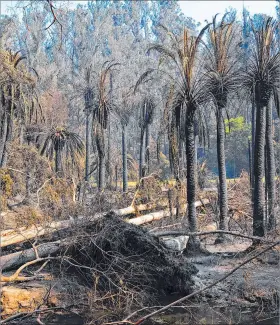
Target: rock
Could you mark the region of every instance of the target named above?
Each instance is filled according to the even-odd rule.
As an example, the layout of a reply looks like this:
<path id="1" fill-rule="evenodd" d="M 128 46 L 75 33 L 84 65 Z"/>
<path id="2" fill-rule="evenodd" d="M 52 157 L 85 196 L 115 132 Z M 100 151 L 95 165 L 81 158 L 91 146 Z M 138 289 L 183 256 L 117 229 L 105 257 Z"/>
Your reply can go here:
<path id="1" fill-rule="evenodd" d="M 183 251 L 186 247 L 189 237 L 190 236 L 178 236 L 174 237 L 164 237 L 160 239 L 162 243 L 166 248 L 176 251 Z"/>

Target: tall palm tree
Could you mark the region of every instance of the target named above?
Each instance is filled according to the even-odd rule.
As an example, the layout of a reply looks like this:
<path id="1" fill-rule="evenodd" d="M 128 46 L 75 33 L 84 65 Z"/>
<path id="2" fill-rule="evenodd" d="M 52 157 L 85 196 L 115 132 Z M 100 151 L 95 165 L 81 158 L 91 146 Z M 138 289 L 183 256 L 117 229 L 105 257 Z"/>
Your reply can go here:
<path id="1" fill-rule="evenodd" d="M 30 123 L 35 114 L 37 120 L 38 115 L 42 116 L 38 109 L 42 108 L 37 105 L 38 102 L 35 90 L 35 79 L 24 66 L 19 63 L 26 58 L 20 54 L 20 51 L 12 54 L 12 51 L 0 51 L 0 116 L 1 120 L 0 127 L 0 167 L 5 166 L 7 159 L 8 149 L 7 151 L 8 143 L 11 140 L 15 130 L 14 125 L 17 124 L 20 126 L 21 132 L 26 124 L 26 123 Z M 18 135 L 22 135 L 22 132 Z"/>
<path id="2" fill-rule="evenodd" d="M 199 58 L 199 53 L 202 42 L 202 37 L 211 24 L 207 24 L 196 37 L 193 32 L 184 27 L 182 38 L 176 38 L 178 37 L 164 28 L 171 39 L 171 46 L 167 47 L 161 44 L 155 44 L 149 47 L 149 51 L 156 51 L 162 55 L 161 62 L 164 58 L 174 68 L 171 72 L 161 69 L 149 69 L 141 76 L 136 85 L 136 89 L 152 72 L 159 72 L 164 74 L 173 83 L 175 88 L 172 109 L 176 109 L 178 107 L 184 111 L 180 114 L 185 114 L 186 159 L 187 157 L 187 201 L 188 205 L 187 218 L 183 219 L 185 224 L 188 219 L 188 225 L 191 232 L 195 232 L 197 229 L 196 210 L 195 205 L 197 187 L 196 182 L 195 135 L 194 125 L 195 123 L 195 114 L 199 107 L 207 101 L 207 95 L 205 91 L 204 81 L 202 77 L 201 69 L 203 65 Z M 188 242 L 189 247 L 194 249 L 199 247 L 199 241 L 193 237 Z"/>
<path id="3" fill-rule="evenodd" d="M 134 105 L 133 100 L 131 97 L 130 91 L 125 92 L 127 93 L 123 92 L 119 97 L 120 101 L 119 104 L 115 105 L 115 110 L 120 120 L 122 131 L 122 173 L 123 193 L 127 192 L 128 188 L 128 168 L 127 141 L 127 129 L 133 108 Z"/>
<path id="4" fill-rule="evenodd" d="M 280 79 L 280 56 L 276 32 L 278 31 L 278 23 L 271 17 L 264 18 L 259 28 L 257 28 L 251 23 L 253 39 L 251 54 L 248 61 L 248 66 L 242 78 L 243 83 L 254 95 L 256 107 L 256 122 L 255 139 L 254 162 L 254 171 L 253 175 L 254 179 L 253 218 L 253 234 L 256 236 L 264 236 L 265 232 L 264 217 L 264 197 L 262 180 L 264 173 L 264 166 L 265 154 L 264 150 L 265 142 L 265 120 L 267 107 L 274 92 L 276 107 L 279 113 L 279 102 L 278 87 Z"/>
<path id="5" fill-rule="evenodd" d="M 103 189 L 105 186 L 105 130 L 107 129 L 108 123 L 109 114 L 113 107 L 111 92 L 112 92 L 112 88 L 110 85 L 110 78 L 111 74 L 119 64 L 113 61 L 106 61 L 102 66 L 97 78 L 98 85 L 97 86 L 97 95 L 96 93 L 97 104 L 93 112 L 93 130 L 96 141 L 97 148 L 99 160 L 99 176 L 98 185 L 99 189 Z"/>
<path id="6" fill-rule="evenodd" d="M 228 105 L 228 95 L 239 88 L 239 84 L 238 82 L 240 71 L 236 50 L 239 39 L 236 34 L 234 26 L 234 20 L 227 22 L 226 20 L 228 13 L 226 13 L 218 24 L 216 21 L 217 15 L 213 18 L 213 22 L 208 31 L 209 39 L 209 43 L 205 46 L 207 62 L 205 69 L 206 87 L 212 99 L 215 110 L 217 122 L 217 150 L 219 181 L 219 207 L 220 211 L 219 220 L 219 230 L 227 230 L 228 201 L 227 194 L 226 172 L 225 153 L 225 135 L 224 120 L 226 113 L 226 109 Z M 224 236 L 220 235 L 216 240 L 216 243 L 224 241 Z"/>
<path id="7" fill-rule="evenodd" d="M 155 104 L 153 99 L 149 96 L 144 96 L 144 97 L 140 104 L 140 113 L 139 124 L 141 132 L 140 135 L 140 153 L 139 174 L 139 178 L 143 177 L 147 173 L 149 172 L 150 158 L 150 147 L 149 149 L 150 141 L 150 129 L 153 119 L 155 111 Z"/>
<path id="8" fill-rule="evenodd" d="M 78 158 L 84 154 L 84 146 L 83 142 L 81 138 L 77 133 L 71 132 L 64 128 L 56 127 L 58 128 L 53 129 L 49 132 L 44 140 L 43 145 L 40 151 L 41 155 L 46 155 L 49 159 L 53 159 L 53 156 L 55 156 L 55 170 L 57 177 L 63 177 L 63 157 L 70 158 L 73 165 L 76 165 Z"/>
<path id="9" fill-rule="evenodd" d="M 91 81 L 91 65 L 90 67 L 86 69 L 85 79 L 86 81 L 86 86 L 84 90 L 85 108 L 84 110 L 86 118 L 86 127 L 85 148 L 86 153 L 85 164 L 85 181 L 89 181 L 90 167 L 90 118 L 92 114 L 93 106 L 93 99 L 94 101 L 93 94 L 93 88 L 92 90 L 90 79 Z"/>

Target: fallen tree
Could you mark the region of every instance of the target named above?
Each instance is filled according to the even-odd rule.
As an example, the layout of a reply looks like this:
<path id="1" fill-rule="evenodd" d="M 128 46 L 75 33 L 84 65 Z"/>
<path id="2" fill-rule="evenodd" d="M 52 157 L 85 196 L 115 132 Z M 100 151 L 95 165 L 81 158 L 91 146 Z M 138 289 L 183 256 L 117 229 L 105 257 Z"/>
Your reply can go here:
<path id="1" fill-rule="evenodd" d="M 28 240 L 33 239 L 46 235 L 50 234 L 59 230 L 66 229 L 73 226 L 77 226 L 81 225 L 85 223 L 90 223 L 95 221 L 105 216 L 108 212 L 104 213 L 98 213 L 93 216 L 87 217 L 81 216 L 76 219 L 70 220 L 54 221 L 47 224 L 43 226 L 37 225 L 33 225 L 29 228 L 23 227 L 16 229 L 10 229 L 2 231 L 0 233 L 1 238 L 0 247 L 7 247 L 7 246 L 23 242 Z M 143 204 L 136 206 L 131 206 L 124 208 L 111 211 L 120 216 L 125 216 L 130 214 L 134 214 L 140 212 L 154 209 L 156 206 L 152 202 L 147 204 Z"/>
<path id="2" fill-rule="evenodd" d="M 6 255 L 0 257 L 0 268 L 2 271 L 6 271 L 17 267 L 30 261 L 32 261 L 36 259 L 37 258 L 37 254 L 41 257 L 46 257 L 53 254 L 57 253 L 66 243 L 65 241 L 60 241 L 59 239 L 59 241 L 44 243 L 36 247 L 36 250 L 33 248 L 28 249 Z M 37 249 L 37 253 L 36 252 Z"/>
<path id="3" fill-rule="evenodd" d="M 98 220 L 104 217 L 108 213 L 99 213 L 89 217 L 85 217 L 81 216 L 76 219 L 70 220 L 54 221 L 44 226 L 34 225 L 28 228 L 27 229 L 23 227 L 15 230 L 11 230 L 11 229 L 0 232 L 1 240 L 0 247 L 6 247 L 10 245 L 16 244 L 33 239 L 54 233 L 55 232 L 72 227 L 76 227 L 84 225 L 85 223 L 89 224 Z M 170 216 L 170 210 L 163 210 L 157 212 L 134 218 L 128 220 L 128 222 L 136 225 L 141 225 L 145 223 L 151 222 L 155 220 L 159 220 L 165 217 Z M 147 203 L 149 204 L 143 204 L 136 206 L 131 206 L 121 209 L 111 211 L 119 216 L 124 216 L 140 212 L 154 209 L 156 207 L 155 204 Z M 204 199 L 195 203 L 197 207 L 202 206 L 209 203 L 209 199 Z M 173 209 L 174 214 L 177 209 Z M 186 207 L 184 205 L 184 210 Z"/>
<path id="4" fill-rule="evenodd" d="M 136 225 L 140 225 L 154 221 L 159 220 L 160 220 L 171 215 L 171 211 L 169 210 L 161 210 L 163 211 L 159 211 L 148 214 L 138 217 L 130 219 L 126 222 L 132 223 Z M 207 199 L 203 199 L 203 200 L 195 202 L 195 207 L 199 207 L 205 205 L 209 203 L 209 200 Z M 176 213 L 176 208 L 173 208 L 172 210 L 172 214 L 175 215 Z M 183 210 L 186 210 L 187 205 L 183 205 Z"/>

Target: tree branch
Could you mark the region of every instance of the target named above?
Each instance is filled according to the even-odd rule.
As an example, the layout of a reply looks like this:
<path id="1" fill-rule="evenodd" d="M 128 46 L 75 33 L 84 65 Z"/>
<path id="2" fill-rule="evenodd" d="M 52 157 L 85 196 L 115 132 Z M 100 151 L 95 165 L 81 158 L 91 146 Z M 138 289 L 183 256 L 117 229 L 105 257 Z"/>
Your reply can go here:
<path id="1" fill-rule="evenodd" d="M 240 233 L 229 231 L 225 231 L 219 230 L 211 231 L 197 232 L 191 233 L 193 232 L 174 230 L 176 231 L 165 231 L 152 233 L 154 232 L 150 231 L 151 235 L 156 237 L 173 236 L 201 236 L 215 234 L 226 234 L 244 238 L 269 243 L 273 241 L 260 237 L 245 235 Z"/>

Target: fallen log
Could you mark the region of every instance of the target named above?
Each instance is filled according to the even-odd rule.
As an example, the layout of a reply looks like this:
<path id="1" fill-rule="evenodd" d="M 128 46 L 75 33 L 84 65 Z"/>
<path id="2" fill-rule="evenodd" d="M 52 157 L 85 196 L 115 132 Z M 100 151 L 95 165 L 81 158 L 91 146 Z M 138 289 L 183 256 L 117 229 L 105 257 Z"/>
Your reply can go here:
<path id="1" fill-rule="evenodd" d="M 5 271 L 12 269 L 28 262 L 36 259 L 37 258 L 35 250 L 32 248 L 6 255 L 0 257 L 0 270 Z M 54 242 L 44 243 L 36 247 L 37 252 L 40 257 L 45 257 L 49 255 L 57 253 L 62 246 L 65 245 L 65 242 L 59 240 Z"/>
<path id="2" fill-rule="evenodd" d="M 31 248 L 25 250 L 6 255 L 0 257 L 0 269 L 5 270 L 9 270 L 28 262 L 33 260 L 36 258 L 36 254 L 35 249 Z M 170 216 L 170 210 L 165 210 L 126 220 L 129 223 L 136 225 L 140 225 L 157 220 Z M 36 247 L 37 252 L 40 257 L 45 257 L 52 254 L 58 252 L 61 247 L 65 245 L 65 241 L 59 241 L 44 243 Z M 46 232 L 46 228 L 40 227 L 34 227 L 32 229 L 24 230 L 26 232 L 23 234 L 16 234 L 11 238 L 9 238 L 9 242 L 6 238 L 1 239 L 1 244 L 4 247 L 8 245 L 7 243 L 15 242 L 15 240 L 26 240 L 27 237 L 32 235 L 32 231 L 37 230 L 36 235 L 42 235 Z M 129 214 L 134 211 L 132 207 L 122 209 L 114 211 L 121 216 Z M 196 207 L 209 203 L 209 200 L 205 199 L 205 200 L 195 202 Z M 150 209 L 152 205 L 141 205 L 136 208 L 140 210 L 146 209 L 149 206 Z M 96 220 L 105 214 L 99 214 L 89 219 L 92 221 Z M 66 227 L 71 221 L 67 220 Z M 61 222 L 61 226 L 64 226 L 63 222 Z M 49 228 L 53 231 L 57 229 Z M 151 234 L 156 236 L 158 234 Z M 177 211 L 173 211 L 174 214 Z M 57 225 L 57 223 L 52 223 Z M 35 238 L 36 236 L 32 237 Z"/>
<path id="3" fill-rule="evenodd" d="M 163 210 L 161 211 L 155 212 L 138 217 L 127 220 L 127 222 L 137 225 L 141 225 L 147 223 L 158 220 L 160 220 L 163 218 L 170 216 L 170 210 Z M 203 199 L 203 200 L 195 202 L 195 207 L 199 207 L 209 203 L 210 201 L 207 199 Z M 175 207 L 172 211 L 173 214 L 176 214 L 176 209 Z M 185 210 L 187 206 L 185 204 L 183 207 L 184 211 Z"/>
<path id="4" fill-rule="evenodd" d="M 72 226 L 76 227 L 85 223 L 91 223 L 105 216 L 107 212 L 105 213 L 98 213 L 93 216 L 87 217 L 82 216 L 72 220 L 53 221 L 45 226 L 34 225 L 27 229 L 26 228 L 22 228 L 15 230 L 7 230 L 0 233 L 1 240 L 0 245 L 1 248 L 11 245 L 19 243 L 53 233 L 57 231 L 69 228 Z M 137 225 L 139 225 L 161 219 L 170 215 L 170 210 L 163 210 L 157 212 L 134 218 L 128 220 L 128 222 Z M 113 210 L 112 212 L 120 216 L 123 216 L 143 211 L 150 210 L 155 208 L 155 204 L 147 203 L 149 204 L 142 204 L 135 207 L 131 206 L 123 209 Z M 209 199 L 203 199 L 205 200 L 196 201 L 195 206 L 198 207 L 209 203 Z M 176 214 L 176 209 L 173 209 L 173 213 Z M 183 208 L 186 209 L 186 204 Z"/>
<path id="5" fill-rule="evenodd" d="M 88 217 L 81 216 L 74 220 L 70 220 L 54 221 L 44 226 L 34 225 L 26 229 L 26 227 L 22 227 L 14 230 L 12 229 L 1 231 L 0 234 L 1 241 L 0 242 L 0 247 L 7 247 L 7 246 L 19 243 L 53 233 L 59 230 L 66 229 L 72 226 L 82 225 L 85 222 L 92 222 L 97 220 L 105 216 L 109 212 L 95 214 L 94 216 Z M 138 212 L 150 210 L 155 208 L 155 204 L 151 203 L 146 204 L 142 204 L 137 206 L 131 206 L 124 208 L 111 211 L 120 216 L 126 216 L 124 215 L 134 214 Z"/>

